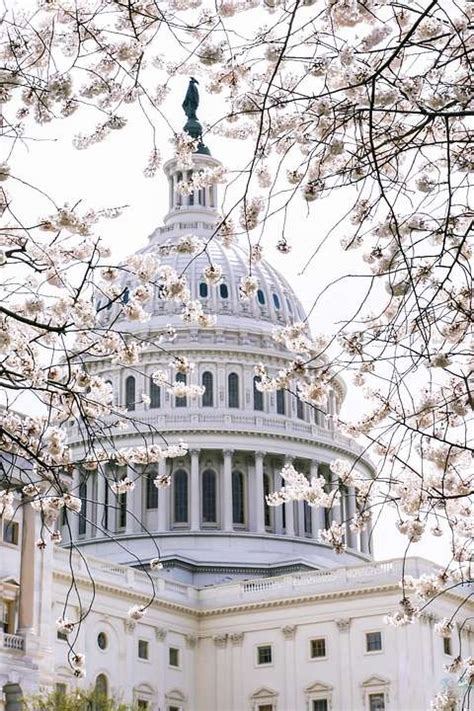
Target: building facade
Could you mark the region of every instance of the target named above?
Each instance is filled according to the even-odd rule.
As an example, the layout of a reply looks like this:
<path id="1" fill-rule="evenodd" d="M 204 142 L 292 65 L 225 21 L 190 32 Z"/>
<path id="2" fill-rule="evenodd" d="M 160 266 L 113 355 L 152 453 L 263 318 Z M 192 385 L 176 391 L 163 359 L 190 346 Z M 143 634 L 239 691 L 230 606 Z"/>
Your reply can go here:
<path id="1" fill-rule="evenodd" d="M 4 711 L 18 711 L 22 698 L 43 688 L 60 690 L 93 684 L 125 702 L 150 711 L 411 711 L 423 710 L 446 677 L 442 665 L 452 658 L 454 640 L 435 636 L 432 622 L 448 614 L 451 598 L 438 599 L 419 623 L 397 630 L 384 624 L 384 616 L 397 608 L 402 561 L 373 562 L 370 525 L 362 534 L 345 528 L 346 552 L 338 556 L 317 535 L 334 520 L 344 523 L 358 510 L 354 489 L 343 487 L 328 467 L 336 457 L 357 461 L 358 470 L 369 479 L 374 471 L 358 445 L 335 430 L 331 423 L 344 399 L 345 385 L 336 380 L 323 409 L 315 410 L 288 392 L 261 393 L 254 365 L 263 361 L 272 374 L 288 366 L 294 357 L 273 339 L 273 329 L 306 318 L 301 304 L 285 278 L 263 260 L 251 265 L 259 284 L 255 299 L 241 300 L 238 285 L 249 270 L 248 254 L 238 243 L 228 246 L 213 237 L 218 216 L 216 186 L 204 187 L 184 196 L 176 187 L 195 172 L 220 166 L 201 143 L 186 174 L 173 159 L 164 166 L 169 185 L 169 210 L 163 226 L 154 231 L 139 255 L 149 254 L 188 277 L 191 296 L 218 317 L 214 328 L 198 328 L 180 319 L 182 307 L 153 294 L 148 322 L 126 326 L 146 341 L 140 372 L 97 359 L 89 369 L 111 381 L 118 401 L 126 407 L 134 427 L 110 430 L 118 447 L 142 445 L 152 429 L 161 432 L 168 442 L 187 441 L 189 453 L 155 469 L 109 470 L 106 478 L 89 471 L 75 471 L 74 488 L 82 500 L 82 515 L 62 521 L 63 548 L 36 549 L 40 522 L 29 504 L 18 507 L 13 521 L 3 521 L 0 566 L 0 592 L 3 614 L 0 635 L 0 684 Z M 269 508 L 265 496 L 282 486 L 281 469 L 289 461 L 309 476 L 324 475 L 328 491 L 339 487 L 343 504 L 332 511 L 297 502 Z M 168 351 L 197 364 L 188 381 L 207 388 L 200 398 L 174 397 L 152 381 L 151 374 L 165 369 L 170 380 L 180 379 L 163 350 L 153 345 L 170 323 L 177 335 Z M 69 597 L 68 616 L 78 620 L 89 607 L 75 646 L 86 654 L 87 678 L 76 680 L 69 667 L 67 642 L 56 633 L 55 620 L 63 615 L 65 597 Z M 69 426 L 69 443 L 78 460 L 88 448 L 78 423 Z M 127 614 L 131 604 L 146 604 L 153 586 L 157 594 L 143 619 L 132 623 Z M 115 495 L 110 484 L 126 473 L 136 480 L 135 490 L 125 495 Z M 208 244 L 207 252 L 190 256 L 183 247 L 190 234 Z M 222 281 L 210 286 L 202 276 L 209 263 L 222 268 Z M 434 569 L 428 561 L 411 559 L 407 572 L 416 576 Z M 171 486 L 157 490 L 152 482 L 157 475 L 171 476 Z M 157 552 L 165 567 L 159 573 L 148 569 Z M 104 325 L 117 316 L 112 306 L 103 310 Z M 136 284 L 124 281 L 124 300 Z"/>

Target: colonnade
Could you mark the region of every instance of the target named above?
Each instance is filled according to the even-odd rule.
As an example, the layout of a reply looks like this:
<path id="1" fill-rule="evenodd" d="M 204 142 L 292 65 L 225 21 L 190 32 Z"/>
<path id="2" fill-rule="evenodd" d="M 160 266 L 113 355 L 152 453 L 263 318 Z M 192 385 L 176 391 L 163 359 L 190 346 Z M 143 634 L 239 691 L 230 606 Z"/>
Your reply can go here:
<path id="1" fill-rule="evenodd" d="M 75 537 L 87 539 L 108 534 L 134 534 L 146 531 L 164 533 L 172 531 L 195 532 L 247 532 L 259 535 L 269 534 L 318 540 L 320 530 L 328 527 L 334 520 L 341 523 L 350 519 L 356 512 L 356 497 L 354 488 L 342 488 L 342 504 L 330 510 L 319 507 L 310 507 L 304 502 L 287 502 L 279 506 L 268 507 L 265 501 L 265 493 L 279 490 L 283 484 L 280 473 L 284 464 L 293 459 L 262 451 L 250 452 L 228 449 L 205 449 L 191 448 L 187 456 L 170 464 L 161 461 L 155 470 L 147 472 L 152 478 L 180 471 L 186 482 L 181 493 L 177 493 L 175 476 L 171 476 L 171 486 L 158 490 L 150 504 L 147 474 L 123 468 L 119 478 L 127 474 L 135 483 L 135 489 L 127 494 L 126 503 L 110 491 L 110 483 L 103 475 L 89 474 L 86 480 L 87 492 L 83 502 L 85 513 L 82 530 L 76 528 Z M 331 473 L 327 463 L 299 458 L 294 462 L 297 469 L 306 473 L 309 478 L 321 475 L 326 477 L 328 489 L 340 486 L 337 477 Z M 215 521 L 205 521 L 203 515 L 203 474 L 205 470 L 215 472 L 215 488 L 212 493 L 215 500 Z M 370 529 L 357 535 L 346 524 L 345 537 L 347 548 L 370 554 Z M 236 523 L 233 514 L 233 476 L 236 472 L 242 475 L 243 489 L 243 519 Z M 185 515 L 176 518 L 176 498 L 179 494 L 182 498 L 181 508 Z"/>

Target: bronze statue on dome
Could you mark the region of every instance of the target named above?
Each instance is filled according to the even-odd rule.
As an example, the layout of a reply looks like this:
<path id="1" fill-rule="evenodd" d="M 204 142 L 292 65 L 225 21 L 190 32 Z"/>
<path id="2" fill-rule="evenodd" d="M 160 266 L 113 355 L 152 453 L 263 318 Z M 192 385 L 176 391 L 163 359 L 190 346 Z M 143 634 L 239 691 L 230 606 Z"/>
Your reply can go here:
<path id="1" fill-rule="evenodd" d="M 201 154 L 210 155 L 210 150 L 202 143 L 202 126 L 197 117 L 197 111 L 199 104 L 199 93 L 197 87 L 199 83 L 194 77 L 191 77 L 189 83 L 187 91 L 183 102 L 182 107 L 187 117 L 187 121 L 184 127 L 184 131 L 194 139 L 198 140 L 197 148 L 195 152 Z"/>

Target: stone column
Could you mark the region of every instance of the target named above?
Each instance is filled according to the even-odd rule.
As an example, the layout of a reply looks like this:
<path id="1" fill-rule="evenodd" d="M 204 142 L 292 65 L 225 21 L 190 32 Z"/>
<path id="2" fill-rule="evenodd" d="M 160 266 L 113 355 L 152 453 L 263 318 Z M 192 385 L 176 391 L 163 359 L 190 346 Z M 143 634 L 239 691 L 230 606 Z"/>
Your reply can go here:
<path id="1" fill-rule="evenodd" d="M 286 536 L 295 536 L 294 513 L 294 501 L 290 501 L 283 504 L 285 507 L 286 529 Z M 288 457 L 285 461 L 286 464 L 293 464 L 293 459 Z"/>
<path id="2" fill-rule="evenodd" d="M 232 460 L 233 450 L 224 450 L 224 460 L 223 477 L 221 491 L 222 504 L 221 508 L 222 514 L 222 527 L 224 531 L 233 531 L 233 513 L 232 490 Z"/>
<path id="3" fill-rule="evenodd" d="M 325 529 L 324 507 L 311 507 L 312 533 L 312 538 L 318 540 L 319 538 L 319 530 Z M 310 474 L 311 478 L 318 478 L 318 462 L 312 459 L 310 466 Z"/>
<path id="4" fill-rule="evenodd" d="M 171 486 L 160 488 L 158 494 L 158 531 L 163 532 L 169 530 L 170 524 L 169 507 L 170 509 L 170 492 Z M 158 461 L 158 473 L 160 477 L 166 476 L 166 460 Z"/>
<path id="5" fill-rule="evenodd" d="M 264 495 L 263 472 L 263 466 L 264 452 L 255 452 L 255 484 L 256 524 L 255 529 L 257 533 L 265 533 L 264 508 Z"/>
<path id="6" fill-rule="evenodd" d="M 191 507 L 190 518 L 190 529 L 197 532 L 200 528 L 200 491 L 199 468 L 199 458 L 200 450 L 196 449 L 190 450 L 191 460 L 191 482 L 190 489 L 191 493 L 190 500 Z"/>
<path id="7" fill-rule="evenodd" d="M 135 489 L 132 491 L 128 491 L 126 495 L 126 521 L 125 532 L 128 534 L 134 532 L 135 526 L 133 514 L 135 514 L 135 494 L 136 496 L 138 482 L 135 482 Z M 129 468 L 127 468 L 126 474 L 130 479 L 135 480 L 135 472 Z"/>
<path id="8" fill-rule="evenodd" d="M 28 500 L 24 497 L 23 502 L 22 538 L 21 543 L 20 576 L 19 607 L 18 612 L 18 632 L 22 634 L 33 631 L 34 621 L 34 601 L 35 579 L 35 513 Z"/>
<path id="9" fill-rule="evenodd" d="M 166 671 L 168 667 L 167 651 L 167 647 L 165 644 L 167 633 L 167 629 L 160 627 L 155 627 L 155 637 L 157 644 L 157 657 L 158 663 L 156 669 L 157 695 L 158 709 L 165 709 L 166 675 Z M 165 490 L 161 489 L 160 493 Z"/>
<path id="10" fill-rule="evenodd" d="M 341 496 L 340 500 L 340 504 L 337 506 L 333 506 L 331 510 L 331 522 L 335 521 L 337 523 L 341 524 L 343 519 L 343 497 Z M 338 488 L 339 484 L 339 479 L 337 475 L 332 472 L 330 472 L 331 477 L 330 481 L 330 485 L 331 491 Z"/>
<path id="11" fill-rule="evenodd" d="M 237 709 L 241 708 L 242 702 L 242 647 L 244 636 L 244 632 L 234 632 L 229 635 L 232 647 L 231 652 L 232 660 L 231 664 L 232 684 L 232 709 Z"/>
<path id="12" fill-rule="evenodd" d="M 227 656 L 226 651 L 228 640 L 228 633 L 215 635 L 213 639 L 216 649 L 214 670 L 215 668 L 216 692 L 215 697 L 217 709 L 226 709 L 230 708 L 229 699 L 231 692 L 228 675 L 226 673 L 227 669 L 226 658 Z"/>
<path id="13" fill-rule="evenodd" d="M 105 490 L 107 483 L 105 470 L 97 469 L 97 513 L 96 517 L 97 523 L 97 531 L 96 535 L 100 536 L 104 536 L 105 496 Z"/>
<path id="14" fill-rule="evenodd" d="M 247 525 L 249 531 L 256 531 L 256 513 L 257 509 L 256 500 L 256 482 L 255 459 L 249 454 L 247 466 L 247 510 Z"/>
<path id="15" fill-rule="evenodd" d="M 353 707 L 352 689 L 351 658 L 351 637 L 350 632 L 351 622 L 351 618 L 337 618 L 335 621 L 339 634 L 338 644 L 339 650 L 339 673 L 340 677 L 339 690 L 339 700 L 336 699 L 335 707 L 343 709 L 349 709 Z"/>
<path id="16" fill-rule="evenodd" d="M 356 493 L 354 487 L 350 487 L 347 491 L 347 504 L 346 508 L 347 514 L 347 543 L 348 547 L 353 549 L 357 548 L 357 533 L 350 530 L 350 524 L 352 519 L 356 513 Z"/>
<path id="17" fill-rule="evenodd" d="M 295 641 L 296 625 L 286 625 L 281 629 L 284 640 L 284 678 L 285 697 L 284 709 L 296 709 L 298 705 L 297 701 L 296 666 Z"/>
<path id="18" fill-rule="evenodd" d="M 134 472 L 129 473 L 133 476 L 135 483 L 135 488 L 132 493 L 131 511 L 133 512 L 132 520 L 131 524 L 135 532 L 141 532 L 142 528 L 141 524 L 143 519 L 144 503 L 143 471 L 141 471 L 139 476 Z"/>
<path id="19" fill-rule="evenodd" d="M 368 554 L 368 531 L 366 527 L 365 529 L 361 531 L 360 536 L 360 544 L 361 552 L 365 554 Z"/>
<path id="20" fill-rule="evenodd" d="M 296 534 L 302 537 L 306 536 L 305 527 L 305 522 L 304 501 L 299 501 L 295 503 L 296 509 L 296 519 L 297 523 L 296 530 Z"/>
<path id="21" fill-rule="evenodd" d="M 273 508 L 274 519 L 274 533 L 281 535 L 283 532 L 283 519 L 282 514 L 283 512 L 282 505 L 278 506 Z M 279 466 L 273 473 L 273 491 L 279 491 L 282 486 L 282 481 Z"/>

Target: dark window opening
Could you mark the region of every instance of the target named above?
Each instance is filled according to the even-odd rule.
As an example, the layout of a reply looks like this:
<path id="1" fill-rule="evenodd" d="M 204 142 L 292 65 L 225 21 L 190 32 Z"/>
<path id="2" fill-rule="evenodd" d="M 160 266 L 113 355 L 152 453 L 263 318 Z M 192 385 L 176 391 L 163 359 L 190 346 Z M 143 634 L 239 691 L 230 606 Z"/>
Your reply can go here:
<path id="1" fill-rule="evenodd" d="M 149 395 L 150 399 L 150 409 L 157 409 L 161 407 L 161 387 L 157 385 L 153 380 L 150 383 Z"/>
<path id="2" fill-rule="evenodd" d="M 277 414 L 285 415 L 285 391 L 280 389 L 281 390 L 277 390 L 276 394 L 276 398 Z"/>
<path id="3" fill-rule="evenodd" d="M 228 404 L 229 408 L 239 408 L 239 376 L 235 373 L 231 373 L 228 377 Z"/>
<path id="4" fill-rule="evenodd" d="M 245 520 L 244 491 L 244 483 L 243 474 L 235 470 L 232 474 L 232 496 L 233 518 L 233 524 L 244 524 Z"/>
<path id="5" fill-rule="evenodd" d="M 176 397 L 175 400 L 175 406 L 178 407 L 186 407 L 187 405 L 187 397 L 185 396 L 183 397 Z M 187 384 L 187 377 L 185 374 L 179 373 L 176 376 L 176 381 L 180 383 Z"/>
<path id="6" fill-rule="evenodd" d="M 175 523 L 187 523 L 188 519 L 188 476 L 186 470 L 178 470 L 173 474 L 174 484 L 174 519 Z"/>
<path id="7" fill-rule="evenodd" d="M 258 389 L 257 384 L 261 382 L 261 378 L 258 376 L 254 376 L 253 381 L 253 390 L 254 406 L 254 410 L 259 411 L 264 411 L 263 392 Z"/>
<path id="8" fill-rule="evenodd" d="M 207 371 L 202 374 L 202 384 L 205 388 L 202 398 L 202 405 L 205 407 L 213 407 L 214 403 L 213 392 L 213 374 Z"/>
<path id="9" fill-rule="evenodd" d="M 146 509 L 154 509 L 158 508 L 158 490 L 154 483 L 156 472 L 147 472 L 146 479 Z"/>
<path id="10" fill-rule="evenodd" d="M 202 517 L 203 523 L 216 523 L 217 497 L 217 492 L 216 475 L 214 471 L 210 470 L 205 470 L 202 475 Z"/>
<path id="11" fill-rule="evenodd" d="M 127 376 L 125 383 L 125 406 L 128 411 L 134 411 L 135 409 L 136 391 L 135 378 L 132 376 Z"/>

